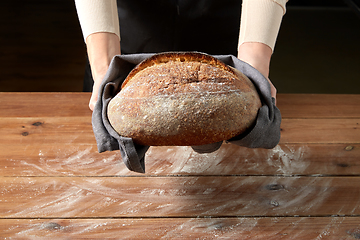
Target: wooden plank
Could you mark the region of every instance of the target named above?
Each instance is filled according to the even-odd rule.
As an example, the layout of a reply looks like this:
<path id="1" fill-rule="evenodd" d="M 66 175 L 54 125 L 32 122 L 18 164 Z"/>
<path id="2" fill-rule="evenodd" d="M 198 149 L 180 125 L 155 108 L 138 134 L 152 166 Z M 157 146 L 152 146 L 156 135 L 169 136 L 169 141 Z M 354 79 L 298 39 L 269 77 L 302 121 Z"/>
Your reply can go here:
<path id="1" fill-rule="evenodd" d="M 283 177 L 255 176 L 242 177 L 236 176 L 218 177 L 192 176 L 194 177 L 108 177 L 104 178 L 98 177 L 0 177 L 0 218 L 66 218 L 143 217 L 233 217 L 250 216 L 254 217 L 311 216 L 360 216 L 360 177 Z"/>
<path id="2" fill-rule="evenodd" d="M 355 95 L 347 94 L 281 94 L 277 94 L 277 105 L 281 112 L 283 118 L 360 118 L 360 94 Z"/>
<path id="3" fill-rule="evenodd" d="M 91 111 L 88 106 L 88 104 L 90 97 L 90 93 L 34 93 L 36 92 L 28 93 L 11 92 L 7 93 L 0 93 L 0 117 L 67 117 L 86 116 L 91 117 Z"/>
<path id="4" fill-rule="evenodd" d="M 101 154 L 97 152 L 97 148 L 94 144 L 88 145 L 90 144 L 39 144 L 27 145 L 24 147 L 20 145 L 10 145 L 2 144 L 0 147 L 0 176 L 110 176 L 117 175 L 126 168 L 122 163 L 121 157 L 119 151 L 107 152 Z"/>
<path id="5" fill-rule="evenodd" d="M 4 219 L 0 220 L 0 228 L 1 236 L 5 239 L 10 239 L 14 238 L 19 239 L 40 238 L 71 239 L 75 238 L 88 239 L 130 239 L 245 239 L 346 239 L 360 239 L 359 217 L 295 217 L 297 218 L 289 217 L 284 218 L 280 217 L 274 218 L 194 218 L 134 219 L 38 219 L 34 220 L 22 219 Z"/>
<path id="6" fill-rule="evenodd" d="M 129 171 L 122 162 L 119 151 L 105 152 L 100 154 L 94 144 L 33 144 L 24 146 L 20 144 L 0 144 L 0 176 L 122 176 L 135 175 L 139 176 L 166 175 L 295 175 L 360 175 L 360 144 L 281 144 L 273 149 L 251 149 L 237 146 L 233 144 L 224 144 L 218 151 L 208 154 L 197 154 L 189 147 L 151 147 L 146 154 L 146 174 L 140 174 Z"/>
<path id="7" fill-rule="evenodd" d="M 90 93 L 0 93 L 0 117 L 12 117 L 41 116 L 45 117 L 50 116 L 88 116 L 92 113 L 88 108 L 88 102 L 90 98 Z M 360 95 L 352 95 L 314 94 L 277 94 L 277 105 L 281 111 L 283 118 L 360 118 Z M 33 110 L 36 105 L 36 111 Z"/>
<path id="8" fill-rule="evenodd" d="M 35 144 L 44 144 L 48 143 L 55 144 L 68 144 L 73 143 L 96 144 L 92 128 L 91 117 L 85 116 L 87 117 L 35 117 L 13 118 L 10 117 L 0 118 L 0 144 L 17 144 L 24 147 Z"/>
<path id="9" fill-rule="evenodd" d="M 281 126 L 281 143 L 307 143 L 305 144 L 314 143 L 360 143 L 360 119 L 283 119 Z"/>
<path id="10" fill-rule="evenodd" d="M 87 144 L 94 144 L 95 140 L 92 128 L 90 117 L 36 117 L 18 118 L 6 117 L 0 119 L 0 144 L 20 144 L 25 145 L 37 143 L 45 143 L 50 142 L 58 144 L 80 143 Z M 360 119 L 283 119 L 281 126 L 282 131 L 280 143 L 284 144 L 297 143 L 309 144 L 310 143 L 347 143 L 351 144 L 360 143 Z"/>

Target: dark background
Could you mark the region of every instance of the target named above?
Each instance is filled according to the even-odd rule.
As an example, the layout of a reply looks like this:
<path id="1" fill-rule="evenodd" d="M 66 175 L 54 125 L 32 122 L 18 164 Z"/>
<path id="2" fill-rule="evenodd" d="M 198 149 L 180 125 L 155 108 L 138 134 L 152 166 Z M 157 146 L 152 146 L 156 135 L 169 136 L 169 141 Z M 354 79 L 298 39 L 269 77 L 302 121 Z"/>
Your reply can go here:
<path id="1" fill-rule="evenodd" d="M 290 0 L 287 5 L 287 12 L 284 17 L 271 63 L 270 77 L 280 93 L 347 93 L 360 94 L 360 16 L 344 0 Z M 50 92 L 61 92 L 66 91 L 73 92 L 82 91 L 82 81 L 84 72 L 85 56 L 86 51 L 73 0 L 16 0 L 12 1 L 2 1 L 0 9 L 0 91 L 7 92 L 19 91 Z"/>

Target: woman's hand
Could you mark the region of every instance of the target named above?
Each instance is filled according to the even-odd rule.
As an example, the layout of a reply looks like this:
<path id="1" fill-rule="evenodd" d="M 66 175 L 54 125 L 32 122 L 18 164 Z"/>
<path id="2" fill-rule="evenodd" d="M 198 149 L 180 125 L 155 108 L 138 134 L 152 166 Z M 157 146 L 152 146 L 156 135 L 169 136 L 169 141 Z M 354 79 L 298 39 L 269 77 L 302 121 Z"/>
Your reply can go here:
<path id="1" fill-rule="evenodd" d="M 245 42 L 240 45 L 238 51 L 238 58 L 243 61 L 246 62 L 252 66 L 256 69 L 266 77 L 270 84 L 271 90 L 271 96 L 274 98 L 276 103 L 276 95 L 277 91 L 275 87 L 270 80 L 268 76 L 269 76 L 270 59 L 271 59 L 272 51 L 270 47 L 262 43 L 252 42 Z"/>
<path id="2" fill-rule="evenodd" d="M 86 40 L 87 50 L 93 78 L 94 82 L 92 94 L 89 103 L 89 107 L 92 111 L 98 98 L 99 88 L 104 77 L 108 69 L 110 63 L 113 57 L 121 53 L 120 48 L 120 39 L 116 34 L 112 33 L 102 32 L 94 33 L 88 36 Z"/>

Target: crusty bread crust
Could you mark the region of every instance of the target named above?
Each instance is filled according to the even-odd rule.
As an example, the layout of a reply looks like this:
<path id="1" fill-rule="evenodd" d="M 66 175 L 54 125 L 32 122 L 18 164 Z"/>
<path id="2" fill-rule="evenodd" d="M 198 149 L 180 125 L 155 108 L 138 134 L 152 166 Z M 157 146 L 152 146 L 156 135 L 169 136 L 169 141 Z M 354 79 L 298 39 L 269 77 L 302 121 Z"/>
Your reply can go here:
<path id="1" fill-rule="evenodd" d="M 122 84 L 122 88 L 138 73 L 145 69 L 145 68 L 150 67 L 157 64 L 166 63 L 170 61 L 183 62 L 199 62 L 217 67 L 231 73 L 235 74 L 232 68 L 231 68 L 219 60 L 207 54 L 196 52 L 165 52 L 163 53 L 156 54 L 146 59 L 140 63 L 130 72 L 125 80 Z"/>
<path id="2" fill-rule="evenodd" d="M 154 146 L 159 145 L 202 145 L 229 139 L 248 130 L 254 125 L 258 110 L 262 106 L 255 88 L 249 79 L 239 71 L 235 70 L 213 57 L 205 54 L 188 52 L 174 53 L 161 53 L 153 56 L 139 64 L 128 76 L 122 87 L 121 91 L 110 102 L 108 108 L 108 117 L 112 126 L 121 136 L 130 137 L 138 144 Z"/>

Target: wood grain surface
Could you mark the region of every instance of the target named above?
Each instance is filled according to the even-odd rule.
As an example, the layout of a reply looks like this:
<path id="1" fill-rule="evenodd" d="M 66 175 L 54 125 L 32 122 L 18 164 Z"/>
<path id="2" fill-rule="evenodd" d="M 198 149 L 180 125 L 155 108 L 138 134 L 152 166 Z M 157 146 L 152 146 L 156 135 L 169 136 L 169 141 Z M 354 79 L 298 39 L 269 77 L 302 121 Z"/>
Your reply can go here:
<path id="1" fill-rule="evenodd" d="M 0 237 L 4 239 L 75 239 L 79 238 L 94 239 L 160 239 L 360 239 L 360 95 L 346 95 L 278 94 L 278 106 L 283 116 L 281 142 L 273 149 L 249 149 L 226 143 L 216 152 L 208 154 L 197 154 L 188 147 L 151 147 L 146 154 L 146 174 L 130 173 L 122 162 L 119 151 L 98 153 L 91 125 L 91 112 L 88 108 L 89 93 L 0 93 Z"/>
<path id="2" fill-rule="evenodd" d="M 330 216 L 334 215 L 347 216 L 355 216 L 360 215 L 360 177 L 310 177 L 224 176 L 156 177 L 68 177 L 64 178 L 54 177 L 10 177 L 0 178 L 0 195 L 2 202 L 0 209 L 0 218 L 70 218 L 74 216 L 85 218 L 123 217 L 209 217 L 268 216 L 272 217 L 279 216 Z"/>
<path id="3" fill-rule="evenodd" d="M 242 217 L 237 218 L 185 218 L 121 219 L 10 219 L 0 220 L 0 230 L 4 238 L 11 238 L 15 236 L 19 239 L 112 239 L 147 239 L 151 240 L 162 239 L 239 239 L 252 240 L 267 239 L 271 240 L 286 239 L 345 239 L 350 240 L 359 239 L 360 233 L 359 223 L 360 217 Z"/>
<path id="4" fill-rule="evenodd" d="M 118 151 L 98 153 L 95 144 L 60 144 L 56 146 L 47 143 L 21 147 L 9 144 L 0 144 L 0 176 L 83 176 L 145 176 L 200 175 L 214 175 L 218 176 L 237 175 L 254 176 L 261 175 L 284 175 L 289 176 L 294 175 L 301 176 L 305 175 L 338 176 L 358 176 L 360 171 L 360 163 L 359 159 L 360 149 L 360 144 L 306 144 L 281 144 L 273 149 L 250 149 L 236 146 L 232 144 L 225 144 L 216 152 L 209 154 L 197 154 L 189 147 L 151 147 L 146 154 L 146 174 L 141 174 L 128 171 L 122 162 Z"/>

